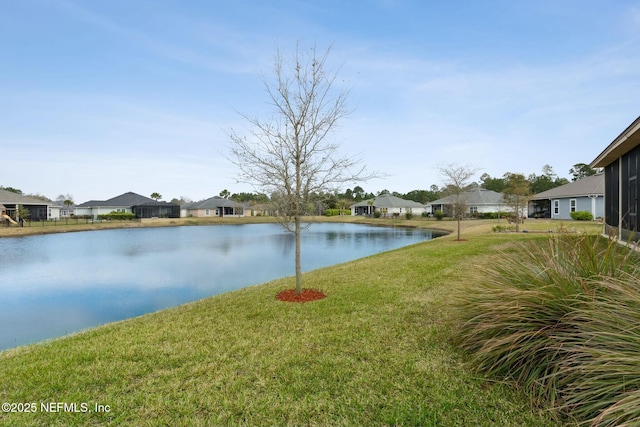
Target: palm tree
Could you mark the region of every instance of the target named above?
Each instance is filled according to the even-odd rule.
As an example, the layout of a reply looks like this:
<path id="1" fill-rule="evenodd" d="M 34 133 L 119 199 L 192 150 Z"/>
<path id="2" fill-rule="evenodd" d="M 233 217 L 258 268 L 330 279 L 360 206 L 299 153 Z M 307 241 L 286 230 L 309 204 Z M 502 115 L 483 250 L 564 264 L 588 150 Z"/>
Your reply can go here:
<path id="1" fill-rule="evenodd" d="M 152 193 L 150 197 L 153 199 L 157 201 L 163 197 L 159 194 L 160 193 L 155 192 L 153 193 Z"/>

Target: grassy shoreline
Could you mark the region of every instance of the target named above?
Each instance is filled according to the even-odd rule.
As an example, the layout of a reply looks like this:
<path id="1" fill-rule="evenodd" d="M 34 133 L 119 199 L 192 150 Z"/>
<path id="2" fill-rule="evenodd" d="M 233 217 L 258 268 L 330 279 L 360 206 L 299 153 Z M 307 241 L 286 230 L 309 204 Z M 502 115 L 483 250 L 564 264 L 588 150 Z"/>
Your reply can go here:
<path id="1" fill-rule="evenodd" d="M 304 286 L 325 291 L 327 299 L 301 305 L 276 301 L 275 293 L 293 286 L 293 278 L 288 277 L 93 329 L 69 337 L 0 352 L 0 402 L 35 403 L 38 411 L 30 413 L 0 412 L 0 425 L 435 425 L 558 425 L 551 413 L 531 407 L 527 398 L 507 384 L 489 382 L 473 372 L 452 342 L 452 298 L 463 283 L 474 280 L 474 264 L 489 261 L 498 248 L 515 240 L 545 238 L 543 233 L 490 233 L 494 221 L 466 221 L 463 225 L 463 242 L 455 242 L 452 235 L 304 274 Z M 85 404 L 92 412 L 44 411 L 41 405 L 50 402 Z M 455 229 L 455 222 L 415 221 L 398 220 L 397 224 Z M 594 232 L 600 231 L 596 224 L 572 224 Z M 545 231 L 551 225 L 540 222 L 533 231 Z M 109 406 L 109 411 L 95 412 L 95 405 Z"/>
<path id="2" fill-rule="evenodd" d="M 140 221 L 120 221 L 71 224 L 53 223 L 35 223 L 31 226 L 21 227 L 16 226 L 6 227 L 0 227 L 0 238 L 85 231 L 93 231 L 109 229 L 184 226 L 249 224 L 270 223 L 278 222 L 274 217 L 260 216 L 233 218 L 186 218 L 164 219 L 144 219 Z M 309 222 L 339 222 L 360 223 L 373 225 L 429 228 L 452 232 L 456 229 L 456 222 L 448 219 L 441 221 L 431 219 L 419 218 L 408 220 L 401 218 L 396 219 L 388 218 L 373 218 L 361 216 L 311 216 L 304 219 Z M 556 231 L 561 227 L 575 229 L 579 231 L 593 231 L 596 223 L 543 219 L 532 219 L 521 225 L 521 229 L 531 232 L 543 232 Z M 506 220 L 466 220 L 462 222 L 463 232 L 485 227 L 487 224 L 494 225 L 507 225 Z"/>

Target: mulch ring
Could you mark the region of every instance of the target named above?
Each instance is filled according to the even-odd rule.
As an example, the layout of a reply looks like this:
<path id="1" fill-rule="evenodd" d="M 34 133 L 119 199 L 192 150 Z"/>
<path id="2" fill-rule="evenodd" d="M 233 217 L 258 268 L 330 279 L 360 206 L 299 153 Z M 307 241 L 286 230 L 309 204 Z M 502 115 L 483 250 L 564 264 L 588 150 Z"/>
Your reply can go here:
<path id="1" fill-rule="evenodd" d="M 276 296 L 276 299 L 286 302 L 298 302 L 303 303 L 323 299 L 327 295 L 320 291 L 311 289 L 302 289 L 301 294 L 296 294 L 296 289 L 288 289 L 278 293 Z"/>

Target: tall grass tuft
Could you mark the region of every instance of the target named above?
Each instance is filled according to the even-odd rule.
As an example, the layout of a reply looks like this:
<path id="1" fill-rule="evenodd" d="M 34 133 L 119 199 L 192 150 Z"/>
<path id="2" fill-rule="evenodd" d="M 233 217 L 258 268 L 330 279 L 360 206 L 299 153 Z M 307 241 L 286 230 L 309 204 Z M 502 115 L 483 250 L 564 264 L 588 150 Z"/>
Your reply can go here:
<path id="1" fill-rule="evenodd" d="M 474 364 L 489 375 L 514 382 L 525 389 L 536 403 L 550 405 L 580 420 L 598 425 L 614 425 L 640 422 L 640 274 L 638 254 L 611 241 L 595 236 L 552 236 L 543 244 L 533 242 L 502 252 L 480 267 L 479 282 L 467 287 L 458 299 L 460 325 L 459 344 L 470 353 Z"/>
<path id="2" fill-rule="evenodd" d="M 611 426 L 640 424 L 640 282 L 637 274 L 623 274 L 618 277 L 601 280 L 595 284 L 602 290 L 594 301 L 577 309 L 566 321 L 575 331 L 559 337 L 564 346 L 567 356 L 561 363 L 562 378 L 558 381 L 567 398 L 563 408 L 577 417 L 594 425 Z"/>

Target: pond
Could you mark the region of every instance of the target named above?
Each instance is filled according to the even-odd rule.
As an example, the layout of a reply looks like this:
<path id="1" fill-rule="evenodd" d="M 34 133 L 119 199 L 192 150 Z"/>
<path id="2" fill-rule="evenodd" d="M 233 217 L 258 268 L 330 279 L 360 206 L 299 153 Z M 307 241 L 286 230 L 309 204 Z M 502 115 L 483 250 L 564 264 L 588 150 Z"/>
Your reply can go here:
<path id="1" fill-rule="evenodd" d="M 94 231 L 0 239 L 0 350 L 61 336 L 87 328 L 152 312 L 210 296 L 294 274 L 294 236 L 277 224 L 250 224 L 244 225 L 194 226 Z M 302 270 L 306 271 L 340 263 L 437 237 L 442 234 L 433 230 L 378 227 L 358 224 L 318 223 L 302 233 Z"/>

